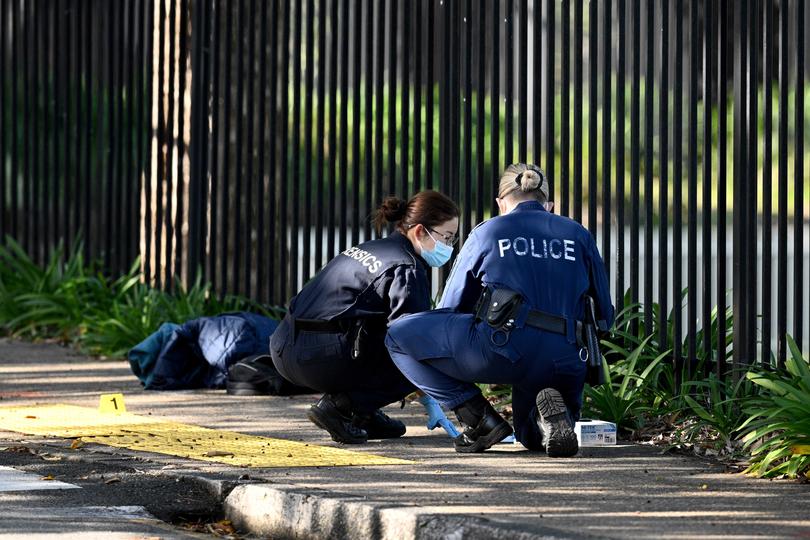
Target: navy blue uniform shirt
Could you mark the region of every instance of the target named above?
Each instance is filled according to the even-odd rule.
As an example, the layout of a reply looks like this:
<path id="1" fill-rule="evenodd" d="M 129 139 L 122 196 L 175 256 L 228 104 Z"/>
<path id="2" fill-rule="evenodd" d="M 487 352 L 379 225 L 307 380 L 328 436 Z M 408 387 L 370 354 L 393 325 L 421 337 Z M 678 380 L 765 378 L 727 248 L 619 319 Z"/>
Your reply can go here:
<path id="1" fill-rule="evenodd" d="M 428 285 L 428 265 L 415 251 L 409 239 L 398 231 L 385 238 L 369 241 L 347 249 L 331 260 L 290 302 L 290 314 L 295 318 L 323 320 L 340 320 L 373 317 L 386 318 L 389 323 L 404 315 L 429 310 L 431 306 Z"/>
<path id="2" fill-rule="evenodd" d="M 592 236 L 582 225 L 571 219 L 550 213 L 538 201 L 527 201 L 517 205 L 510 213 L 490 219 L 475 228 L 467 239 L 454 265 L 443 294 L 439 307 L 470 313 L 484 286 L 506 288 L 519 292 L 531 308 L 562 316 L 570 320 L 583 320 L 583 295 L 588 294 L 594 298 L 597 309 L 597 318 L 606 321 L 608 328 L 612 325 L 614 314 L 605 267 Z"/>

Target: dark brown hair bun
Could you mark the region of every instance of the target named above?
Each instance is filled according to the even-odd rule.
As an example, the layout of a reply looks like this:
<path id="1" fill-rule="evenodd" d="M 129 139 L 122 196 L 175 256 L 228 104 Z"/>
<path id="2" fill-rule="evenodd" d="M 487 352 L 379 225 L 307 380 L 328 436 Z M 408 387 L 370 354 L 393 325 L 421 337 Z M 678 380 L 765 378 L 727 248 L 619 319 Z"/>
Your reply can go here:
<path id="1" fill-rule="evenodd" d="M 454 202 L 444 195 L 436 191 L 426 190 L 416 194 L 407 202 L 395 196 L 390 196 L 385 198 L 373 216 L 372 222 L 379 235 L 385 223 L 396 223 L 397 229 L 404 233 L 409 228 L 419 223 L 427 227 L 432 227 L 459 216 L 459 211 Z"/>

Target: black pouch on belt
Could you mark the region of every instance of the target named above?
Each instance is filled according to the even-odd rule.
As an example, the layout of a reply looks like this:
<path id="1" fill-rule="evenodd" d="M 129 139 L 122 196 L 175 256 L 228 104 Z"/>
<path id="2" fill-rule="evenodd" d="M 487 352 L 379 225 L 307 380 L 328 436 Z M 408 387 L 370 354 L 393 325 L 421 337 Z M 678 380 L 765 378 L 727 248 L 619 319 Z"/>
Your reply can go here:
<path id="1" fill-rule="evenodd" d="M 592 387 L 602 385 L 605 381 L 602 363 L 602 358 L 597 330 L 598 330 L 598 324 L 596 319 L 594 303 L 592 297 L 585 295 L 585 319 L 583 323 L 583 344 L 587 351 L 587 365 L 586 382 Z"/>
<path id="2" fill-rule="evenodd" d="M 488 308 L 486 311 L 485 320 L 490 326 L 496 329 L 511 330 L 514 324 L 514 320 L 523 302 L 522 296 L 518 292 L 507 289 L 494 289 L 491 294 Z"/>
<path id="3" fill-rule="evenodd" d="M 384 338 L 387 328 L 385 321 L 377 318 L 365 318 L 356 320 L 350 332 L 349 337 L 352 343 L 351 357 L 355 360 L 379 350 L 380 348 L 384 349 Z"/>

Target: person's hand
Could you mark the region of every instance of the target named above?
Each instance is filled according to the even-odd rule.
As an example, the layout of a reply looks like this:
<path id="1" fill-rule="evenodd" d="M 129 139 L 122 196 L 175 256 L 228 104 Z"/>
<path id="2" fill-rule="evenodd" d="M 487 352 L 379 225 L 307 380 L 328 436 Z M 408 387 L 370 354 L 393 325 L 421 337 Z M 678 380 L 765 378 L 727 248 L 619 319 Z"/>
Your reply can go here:
<path id="1" fill-rule="evenodd" d="M 451 437 L 456 438 L 459 434 L 455 426 L 446 416 L 438 402 L 427 394 L 419 396 L 418 400 L 425 408 L 428 415 L 427 428 L 431 431 L 440 425 L 447 433 Z"/>

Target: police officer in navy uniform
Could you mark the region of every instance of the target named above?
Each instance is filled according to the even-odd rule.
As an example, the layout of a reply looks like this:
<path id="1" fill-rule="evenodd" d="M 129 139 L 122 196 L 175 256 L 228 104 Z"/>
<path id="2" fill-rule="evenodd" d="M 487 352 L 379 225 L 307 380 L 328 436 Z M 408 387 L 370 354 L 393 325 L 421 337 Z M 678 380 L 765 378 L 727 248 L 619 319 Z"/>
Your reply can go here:
<path id="1" fill-rule="evenodd" d="M 405 425 L 380 412 L 381 407 L 402 399 L 416 389 L 393 364 L 384 343 L 387 326 L 405 315 L 431 309 L 428 278 L 430 266 L 441 266 L 448 261 L 457 238 L 459 210 L 452 200 L 437 191 L 422 191 L 406 202 L 395 197 L 386 198 L 373 219 L 379 235 L 384 223 L 395 223 L 395 231 L 387 237 L 366 242 L 342 252 L 323 267 L 290 302 L 288 313 L 270 339 L 270 350 L 274 365 L 283 377 L 296 384 L 325 392 L 324 396 L 308 410 L 308 418 L 338 442 L 356 444 L 367 440 L 399 437 L 405 433 Z"/>
<path id="2" fill-rule="evenodd" d="M 482 452 L 512 432 L 511 427 L 484 398 L 475 383 L 513 384 L 513 414 L 516 439 L 531 450 L 545 450 L 549 456 L 571 456 L 579 450 L 573 427 L 581 409 L 587 354 L 577 335 L 583 316 L 585 294 L 595 299 L 597 315 L 609 328 L 614 316 L 605 268 L 592 236 L 580 224 L 568 218 L 552 214 L 547 181 L 542 171 L 533 165 L 511 164 L 501 177 L 497 202 L 501 214 L 477 226 L 462 246 L 444 291 L 438 310 L 402 317 L 389 328 L 386 344 L 396 365 L 416 386 L 448 408 L 453 409 L 465 429 L 454 441 L 457 452 Z"/>

